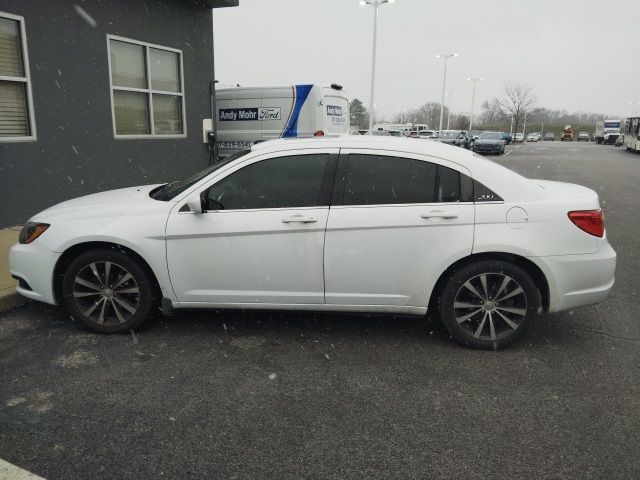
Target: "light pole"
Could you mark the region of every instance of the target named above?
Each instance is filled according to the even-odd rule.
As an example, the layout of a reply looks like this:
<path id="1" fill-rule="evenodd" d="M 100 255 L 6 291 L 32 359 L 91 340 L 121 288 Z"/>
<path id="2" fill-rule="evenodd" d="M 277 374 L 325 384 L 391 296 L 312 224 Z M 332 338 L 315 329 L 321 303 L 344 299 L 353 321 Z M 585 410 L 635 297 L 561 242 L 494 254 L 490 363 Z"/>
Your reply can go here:
<path id="1" fill-rule="evenodd" d="M 439 126 L 439 130 L 442 130 L 443 119 L 445 95 L 446 82 L 447 68 L 447 61 L 449 58 L 458 56 L 458 53 L 452 53 L 448 54 L 436 54 L 436 58 L 444 58 L 444 66 L 443 81 L 441 103 L 440 119 Z"/>
<path id="2" fill-rule="evenodd" d="M 472 99 L 470 116 L 469 125 L 469 132 L 472 128 L 474 116 L 475 97 L 476 89 L 476 85 L 478 81 L 482 81 L 484 79 L 480 77 L 473 77 L 471 78 L 467 78 L 467 81 L 469 81 L 473 82 L 473 88 Z"/>
<path id="3" fill-rule="evenodd" d="M 447 107 L 448 111 L 447 124 L 447 129 L 450 129 L 451 106 L 451 96 L 456 96 L 459 94 L 456 92 L 446 92 L 445 95 L 447 98 Z"/>
<path id="4" fill-rule="evenodd" d="M 359 4 L 363 6 L 368 5 L 373 6 L 374 10 L 373 35 L 372 57 L 371 76 L 371 81 L 370 100 L 369 104 L 370 108 L 369 123 L 369 134 L 372 134 L 373 122 L 374 93 L 375 83 L 376 46 L 377 36 L 378 7 L 386 3 L 394 3 L 395 0 L 360 0 Z"/>

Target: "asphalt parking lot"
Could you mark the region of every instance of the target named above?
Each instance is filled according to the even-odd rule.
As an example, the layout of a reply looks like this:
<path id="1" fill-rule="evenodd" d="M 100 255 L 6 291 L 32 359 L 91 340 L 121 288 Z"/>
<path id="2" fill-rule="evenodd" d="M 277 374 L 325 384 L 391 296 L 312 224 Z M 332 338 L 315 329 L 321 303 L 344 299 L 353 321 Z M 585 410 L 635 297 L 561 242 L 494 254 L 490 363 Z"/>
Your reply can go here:
<path id="1" fill-rule="evenodd" d="M 640 478 L 640 207 L 640 156 L 609 146 L 586 143 L 542 142 L 508 147 L 508 154 L 495 160 L 530 177 L 581 183 L 598 191 L 605 211 L 609 240 L 618 253 L 617 284 L 605 304 L 539 317 L 524 340 L 512 348 L 498 352 L 473 351 L 454 344 L 439 324 L 411 317 L 261 312 L 183 312 L 171 318 L 156 318 L 134 335 L 102 336 L 86 332 L 61 309 L 35 303 L 0 315 L 0 457 L 48 479 L 100 478 L 323 478 Z"/>

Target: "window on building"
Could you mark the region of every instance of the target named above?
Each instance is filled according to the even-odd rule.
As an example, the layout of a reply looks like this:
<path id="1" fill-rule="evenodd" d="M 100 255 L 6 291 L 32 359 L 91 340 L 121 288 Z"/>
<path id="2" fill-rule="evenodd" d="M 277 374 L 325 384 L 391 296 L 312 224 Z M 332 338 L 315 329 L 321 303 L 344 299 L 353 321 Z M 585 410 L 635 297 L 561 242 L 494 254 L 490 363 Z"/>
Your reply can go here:
<path id="1" fill-rule="evenodd" d="M 108 35 L 114 130 L 116 138 L 139 137 L 166 137 L 185 136 L 186 130 L 184 108 L 184 84 L 182 74 L 182 53 L 178 50 Z"/>
<path id="2" fill-rule="evenodd" d="M 36 140 L 35 127 L 28 60 L 24 18 L 0 12 L 0 142 L 28 140 Z"/>

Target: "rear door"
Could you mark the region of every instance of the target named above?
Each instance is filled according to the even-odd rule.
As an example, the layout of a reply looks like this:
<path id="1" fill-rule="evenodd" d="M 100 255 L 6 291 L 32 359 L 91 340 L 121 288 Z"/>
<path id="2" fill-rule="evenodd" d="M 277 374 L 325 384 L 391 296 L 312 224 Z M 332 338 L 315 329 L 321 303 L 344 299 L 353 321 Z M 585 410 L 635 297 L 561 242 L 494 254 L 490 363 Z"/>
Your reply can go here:
<path id="1" fill-rule="evenodd" d="M 470 179 L 460 166 L 418 155 L 389 153 L 372 150 L 342 149 L 340 157 L 336 183 L 325 238 L 325 298 L 327 304 L 354 305 L 389 305 L 426 307 L 431 289 L 444 269 L 456 260 L 471 253 L 473 244 L 474 216 Z"/>

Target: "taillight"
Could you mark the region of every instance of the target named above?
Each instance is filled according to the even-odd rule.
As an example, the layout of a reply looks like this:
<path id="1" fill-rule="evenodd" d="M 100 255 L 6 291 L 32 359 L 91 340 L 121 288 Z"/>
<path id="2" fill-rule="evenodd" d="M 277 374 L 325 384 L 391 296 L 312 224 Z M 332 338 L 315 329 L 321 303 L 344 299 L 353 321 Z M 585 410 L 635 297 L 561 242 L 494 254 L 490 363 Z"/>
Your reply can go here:
<path id="1" fill-rule="evenodd" d="M 572 222 L 582 230 L 589 234 L 599 237 L 603 237 L 605 228 L 604 223 L 604 216 L 601 209 L 596 210 L 574 211 L 568 212 L 568 216 Z"/>
<path id="2" fill-rule="evenodd" d="M 321 130 L 319 130 L 314 133 L 314 136 L 324 136 L 324 132 Z"/>

